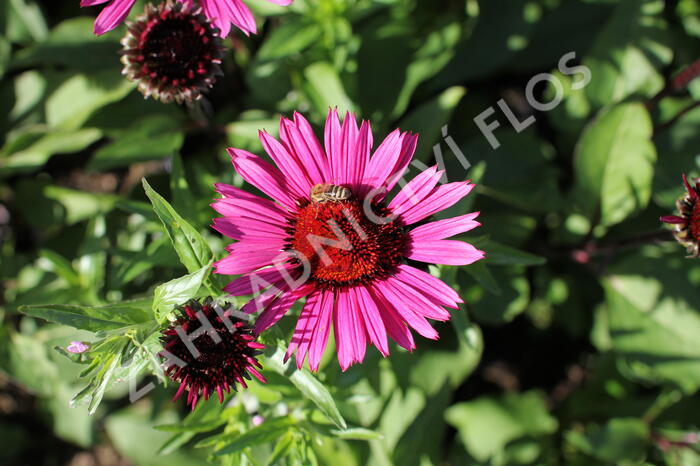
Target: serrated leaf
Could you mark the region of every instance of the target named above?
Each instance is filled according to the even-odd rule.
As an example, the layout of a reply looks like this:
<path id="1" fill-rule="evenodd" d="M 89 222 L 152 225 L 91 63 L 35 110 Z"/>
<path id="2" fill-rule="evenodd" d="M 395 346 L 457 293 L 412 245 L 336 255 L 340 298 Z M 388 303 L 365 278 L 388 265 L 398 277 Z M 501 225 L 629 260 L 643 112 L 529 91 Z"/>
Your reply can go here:
<path id="1" fill-rule="evenodd" d="M 18 310 L 27 315 L 64 325 L 93 332 L 104 330 L 112 330 L 144 322 L 150 320 L 150 315 L 139 308 L 126 306 L 115 306 L 93 307 L 55 304 L 57 305 L 43 305 L 21 306 Z"/>
<path id="2" fill-rule="evenodd" d="M 333 398 L 327 388 L 321 382 L 305 369 L 295 371 L 289 376 L 292 383 L 308 398 L 315 403 L 318 408 L 328 417 L 328 419 L 341 429 L 345 429 L 347 426 L 346 422 L 340 413 Z"/>
<path id="3" fill-rule="evenodd" d="M 234 436 L 232 441 L 228 442 L 221 448 L 215 451 L 215 456 L 222 456 L 237 452 L 247 447 L 253 446 L 274 441 L 290 428 L 296 424 L 296 420 L 290 417 L 284 417 L 264 421 L 263 423 L 249 430 L 242 434 Z"/>
<path id="4" fill-rule="evenodd" d="M 190 273 L 196 272 L 211 262 L 213 254 L 209 246 L 198 231 L 180 216 L 165 199 L 152 189 L 148 183 L 144 178 L 143 183 L 147 195 L 151 201 L 152 205 L 154 211 L 161 221 L 181 261 Z"/>
<path id="5" fill-rule="evenodd" d="M 159 322 L 163 322 L 167 320 L 169 316 L 173 311 L 174 307 L 184 303 L 195 296 L 212 265 L 208 264 L 195 272 L 170 281 L 157 287 L 154 292 L 153 307 L 156 317 Z"/>

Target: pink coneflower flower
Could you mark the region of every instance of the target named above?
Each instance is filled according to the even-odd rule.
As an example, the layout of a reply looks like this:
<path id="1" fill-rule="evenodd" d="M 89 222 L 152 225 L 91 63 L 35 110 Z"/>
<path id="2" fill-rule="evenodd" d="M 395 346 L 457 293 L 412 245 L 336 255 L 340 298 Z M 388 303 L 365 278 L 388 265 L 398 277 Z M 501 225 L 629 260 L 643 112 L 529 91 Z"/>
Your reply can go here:
<path id="1" fill-rule="evenodd" d="M 223 217 L 214 219 L 213 228 L 237 241 L 226 248 L 230 255 L 214 265 L 218 274 L 243 275 L 224 288 L 233 296 L 252 294 L 268 288 L 243 307 L 244 312 L 262 311 L 253 330 L 258 334 L 277 322 L 299 298 L 306 298 L 286 357 L 295 352 L 299 368 L 308 354 L 311 369 L 317 370 L 333 326 L 341 369 L 363 360 L 368 342 L 386 356 L 389 352 L 387 335 L 408 351 L 416 347 L 409 327 L 428 339 L 439 337 L 427 319 L 446 321 L 451 317 L 445 307 L 456 308 L 462 301 L 456 292 L 443 282 L 420 268 L 413 261 L 432 264 L 467 265 L 483 258 L 485 254 L 466 242 L 445 239 L 477 227 L 477 213 L 426 223 L 430 216 L 455 204 L 474 188 L 468 181 L 437 185 L 443 173 L 434 166 L 414 177 L 389 203 L 384 197 L 398 181 L 412 159 L 418 136 L 395 129 L 371 155 L 373 140 L 369 122 L 363 121 L 359 129 L 354 116 L 347 114 L 342 125 L 335 110 L 330 111 L 325 128 L 325 151 L 321 146 L 307 121 L 296 112 L 293 121 L 282 118 L 280 128 L 281 142 L 261 131 L 261 142 L 277 168 L 245 150 L 229 149 L 234 167 L 243 178 L 272 199 L 264 199 L 223 183 L 216 188 L 224 197 L 212 205 Z"/>
<path id="2" fill-rule="evenodd" d="M 253 14 L 242 0 L 198 0 L 205 13 L 221 31 L 221 36 L 224 37 L 228 36 L 232 24 L 239 28 L 247 35 L 256 33 L 257 31 L 255 20 Z M 267 0 L 280 5 L 287 6 L 291 4 L 294 0 Z M 188 4 L 193 0 L 179 0 Z"/>
<path id="3" fill-rule="evenodd" d="M 90 7 L 105 3 L 109 3 L 103 9 L 96 19 L 94 25 L 94 34 L 101 35 L 115 28 L 123 22 L 128 15 L 136 0 L 81 0 L 81 7 Z"/>
<path id="4" fill-rule="evenodd" d="M 678 242 L 687 248 L 687 251 L 691 257 L 700 257 L 700 179 L 695 181 L 695 187 L 690 184 L 685 175 L 682 175 L 683 180 L 687 193 L 677 201 L 676 205 L 680 216 L 676 215 L 662 216 L 660 220 L 666 223 L 673 224 L 675 227 L 674 235 Z"/>
<path id="5" fill-rule="evenodd" d="M 239 384 L 247 389 L 246 379 L 250 380 L 250 374 L 265 384 L 265 379 L 256 368 L 263 368 L 256 359 L 264 345 L 255 341 L 256 339 L 247 323 L 233 315 L 231 304 L 224 303 L 216 313 L 216 306 L 210 298 L 206 298 L 203 303 L 193 300 L 180 307 L 178 319 L 163 332 L 162 341 L 164 350 L 175 356 L 179 361 L 163 353 L 167 361 L 166 374 L 180 385 L 173 399 L 179 398 L 184 392 L 188 391 L 187 403 L 194 410 L 198 401 L 202 398 L 206 400 L 216 392 L 220 402 L 224 402 L 224 392 L 228 393 Z"/>
<path id="6" fill-rule="evenodd" d="M 172 2 L 169 0 L 158 5 L 146 5 L 144 14 L 128 24 L 128 32 L 121 42 L 123 46 L 121 61 L 125 65 L 122 73 L 130 80 L 136 82 L 139 90 L 146 98 L 151 97 L 165 103 L 174 101 L 178 103 L 189 102 L 198 99 L 213 86 L 218 76 L 223 75 L 220 66 L 223 55 L 222 42 L 218 35 L 218 31 L 201 12 L 200 8 L 194 9 L 191 5 Z"/>

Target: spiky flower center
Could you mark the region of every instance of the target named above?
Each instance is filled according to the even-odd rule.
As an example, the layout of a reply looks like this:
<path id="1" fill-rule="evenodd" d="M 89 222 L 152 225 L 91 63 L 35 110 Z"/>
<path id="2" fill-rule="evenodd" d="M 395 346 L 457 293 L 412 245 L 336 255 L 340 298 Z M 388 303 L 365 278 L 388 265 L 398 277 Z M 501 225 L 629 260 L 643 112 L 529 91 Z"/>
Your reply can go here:
<path id="1" fill-rule="evenodd" d="M 700 242 L 700 203 L 696 200 L 692 200 L 692 204 L 688 210 L 689 214 L 689 229 L 692 236 L 696 242 Z"/>
<path id="2" fill-rule="evenodd" d="M 206 74 L 208 66 L 206 61 L 212 57 L 215 51 L 211 34 L 194 16 L 186 15 L 181 12 L 177 12 L 151 19 L 140 37 L 139 45 L 143 54 L 139 57 L 142 64 L 142 71 L 152 77 L 159 77 L 163 80 L 167 80 L 173 85 L 190 82 L 199 75 Z"/>
<path id="3" fill-rule="evenodd" d="M 232 315 L 230 305 L 225 302 L 224 307 L 219 307 L 209 298 L 202 303 L 192 300 L 180 309 L 180 318 L 162 333 L 163 349 L 178 359 L 168 357 L 167 353 L 162 354 L 168 362 L 166 369 L 168 376 L 181 384 L 175 397 L 179 397 L 186 389 L 189 393 L 186 402 L 194 408 L 200 398 L 207 399 L 215 393 L 223 403 L 224 393 L 236 388 L 237 383 L 247 388 L 246 379 L 250 380 L 250 374 L 264 382 L 263 378 L 256 368 L 262 368 L 256 359 L 264 345 L 256 342 L 251 329 L 245 322 Z"/>
<path id="4" fill-rule="evenodd" d="M 310 279 L 325 287 L 348 287 L 359 283 L 366 284 L 376 278 L 385 276 L 391 273 L 404 257 L 407 240 L 404 230 L 400 222 L 393 218 L 387 208 L 379 204 L 363 207 L 363 201 L 353 198 L 341 201 L 315 202 L 303 201 L 297 215 L 291 222 L 289 249 L 299 256 L 298 262 L 305 262 L 305 266 L 310 267 Z"/>
<path id="5" fill-rule="evenodd" d="M 147 5 L 145 14 L 129 25 L 127 36 L 121 41 L 124 46 L 122 61 L 125 66 L 123 73 L 130 79 L 139 83 L 139 88 L 147 97 L 151 96 L 165 102 L 175 101 L 179 102 L 197 99 L 215 82 L 216 76 L 221 74 L 220 65 L 224 50 L 217 30 L 200 11 L 180 2 L 174 3 L 170 0 L 157 5 Z"/>

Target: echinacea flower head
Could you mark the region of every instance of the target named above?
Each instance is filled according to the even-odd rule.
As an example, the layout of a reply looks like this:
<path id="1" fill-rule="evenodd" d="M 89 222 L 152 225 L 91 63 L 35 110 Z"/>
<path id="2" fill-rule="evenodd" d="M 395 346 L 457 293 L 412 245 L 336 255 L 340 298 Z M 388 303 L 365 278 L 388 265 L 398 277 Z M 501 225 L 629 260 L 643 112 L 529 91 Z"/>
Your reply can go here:
<path id="1" fill-rule="evenodd" d="M 144 14 L 128 24 L 128 33 L 122 40 L 123 47 L 121 60 L 124 65 L 122 73 L 130 80 L 136 82 L 139 90 L 146 98 L 151 97 L 164 103 L 175 102 L 179 103 L 197 100 L 212 87 L 218 76 L 223 75 L 220 66 L 223 55 L 223 46 L 217 30 L 202 13 L 200 8 L 195 8 L 187 3 L 175 3 L 169 0 L 157 5 L 147 5 Z"/>
<path id="2" fill-rule="evenodd" d="M 241 30 L 247 35 L 256 33 L 257 29 L 254 16 L 243 0 L 199 0 L 199 3 L 203 9 L 205 15 L 212 20 L 217 27 L 221 30 L 221 37 L 227 37 L 230 31 L 232 24 Z M 283 6 L 289 6 L 294 0 L 267 0 Z M 191 3 L 192 0 L 179 0 L 185 3 Z"/>
<path id="3" fill-rule="evenodd" d="M 674 235 L 678 242 L 687 248 L 687 251 L 691 257 L 700 257 L 700 179 L 695 180 L 694 186 L 689 182 L 684 174 L 682 177 L 687 193 L 676 202 L 679 215 L 674 215 L 664 216 L 660 218 L 661 221 L 675 226 Z"/>
<path id="4" fill-rule="evenodd" d="M 279 141 L 265 132 L 260 133 L 261 144 L 276 166 L 245 150 L 228 149 L 235 169 L 245 180 L 271 198 L 266 199 L 225 184 L 217 184 L 217 191 L 224 196 L 212 205 L 223 216 L 214 220 L 213 228 L 237 241 L 227 247 L 229 255 L 214 265 L 218 274 L 242 275 L 224 288 L 233 296 L 257 295 L 241 309 L 245 312 L 261 311 L 253 331 L 258 334 L 276 323 L 298 299 L 305 299 L 286 357 L 296 351 L 296 362 L 300 368 L 308 354 L 311 370 L 317 370 L 332 327 L 342 370 L 364 359 L 368 342 L 385 355 L 389 355 L 388 336 L 409 351 L 416 347 L 409 327 L 426 338 L 437 339 L 438 334 L 427 320 L 448 321 L 451 314 L 444 308 L 457 308 L 461 300 L 457 293 L 442 281 L 421 269 L 426 264 L 468 265 L 483 258 L 485 254 L 467 242 L 446 239 L 478 227 L 477 213 L 429 222 L 431 216 L 457 203 L 474 188 L 469 182 L 438 183 L 444 173 L 433 166 L 414 177 L 389 201 L 386 197 L 406 170 L 416 148 L 417 135 L 395 130 L 372 153 L 373 137 L 369 122 L 363 121 L 359 127 L 353 114 L 347 114 L 342 124 L 336 111 L 332 109 L 325 124 L 325 148 L 320 145 L 309 123 L 297 112 L 291 120 L 281 118 Z"/>
<path id="5" fill-rule="evenodd" d="M 81 7 L 89 7 L 107 3 L 96 19 L 94 25 L 94 34 L 101 35 L 119 26 L 125 19 L 128 15 L 136 0 L 81 0 Z"/>
<path id="6" fill-rule="evenodd" d="M 178 308 L 178 319 L 162 332 L 162 340 L 164 351 L 162 355 L 166 360 L 165 373 L 173 380 L 180 384 L 173 400 L 178 398 L 188 390 L 187 404 L 194 410 L 199 399 L 206 400 L 215 393 L 223 404 L 224 392 L 229 393 L 231 389 L 237 390 L 237 385 L 247 388 L 246 380 L 250 380 L 251 375 L 265 384 L 265 379 L 258 370 L 262 368 L 256 358 L 265 346 L 257 341 L 246 321 L 238 318 L 229 303 L 218 304 L 208 298 L 201 302 L 193 300 Z"/>

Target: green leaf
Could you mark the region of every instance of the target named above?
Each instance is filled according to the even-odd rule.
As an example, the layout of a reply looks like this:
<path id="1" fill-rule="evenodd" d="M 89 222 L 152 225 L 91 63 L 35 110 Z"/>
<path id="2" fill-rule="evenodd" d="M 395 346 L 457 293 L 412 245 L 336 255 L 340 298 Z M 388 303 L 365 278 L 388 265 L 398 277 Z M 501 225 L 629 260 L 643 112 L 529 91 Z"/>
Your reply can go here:
<path id="1" fill-rule="evenodd" d="M 0 176 L 4 176 L 36 170 L 44 165 L 53 155 L 78 152 L 84 149 L 101 138 L 103 133 L 98 129 L 90 128 L 42 132 L 35 134 L 36 138 L 27 146 L 16 148 L 6 145 L 0 153 Z"/>
<path id="2" fill-rule="evenodd" d="M 18 310 L 27 315 L 64 325 L 93 332 L 104 330 L 111 330 L 146 322 L 152 317 L 141 308 L 124 305 L 114 305 L 95 307 L 64 305 L 54 304 L 56 305 L 43 305 L 21 306 Z"/>
<path id="3" fill-rule="evenodd" d="M 461 439 L 470 454 L 479 461 L 486 461 L 500 452 L 509 442 L 523 438 L 535 438 L 553 433 L 557 427 L 557 421 L 548 412 L 542 395 L 537 392 L 531 391 L 520 394 L 507 394 L 499 399 L 488 397 L 482 397 L 472 401 L 459 403 L 449 408 L 445 414 L 446 421 L 457 428 Z"/>
<path id="4" fill-rule="evenodd" d="M 181 261 L 190 273 L 198 271 L 209 264 L 212 260 L 213 255 L 209 246 L 198 231 L 194 228 L 180 216 L 164 198 L 154 191 L 144 178 L 143 183 L 147 195 L 151 201 L 154 211 L 161 221 Z"/>
<path id="5" fill-rule="evenodd" d="M 342 116 L 347 111 L 353 111 L 355 107 L 354 104 L 347 94 L 336 70 L 330 63 L 322 62 L 317 62 L 305 68 L 304 73 L 305 80 L 304 85 L 311 99 L 315 104 L 316 110 L 321 114 L 325 115 L 329 108 L 337 107 Z"/>
<path id="6" fill-rule="evenodd" d="M 598 107 L 620 102 L 631 95 L 652 96 L 664 86 L 664 80 L 659 71 L 671 62 L 673 53 L 670 37 L 665 28 L 665 21 L 661 19 L 659 2 L 652 0 L 626 0 L 618 3 L 615 11 L 596 40 L 590 53 L 582 62 L 590 68 L 592 79 L 586 88 L 586 93 L 592 103 Z"/>
<path id="7" fill-rule="evenodd" d="M 659 270 L 658 264 L 662 259 L 654 261 L 636 258 L 618 266 L 604 282 L 608 313 L 608 323 L 613 349 L 628 366 L 628 371 L 632 377 L 655 382 L 669 383 L 682 389 L 687 393 L 692 393 L 700 387 L 700 347 L 697 343 L 697 336 L 700 331 L 700 317 L 695 307 L 700 298 L 697 291 L 697 284 L 691 284 L 678 265 L 666 262 L 665 270 Z M 687 288 L 685 296 L 670 291 L 684 283 Z M 663 277 L 662 282 L 655 275 Z"/>
<path id="8" fill-rule="evenodd" d="M 133 84 L 112 70 L 106 70 L 100 73 L 89 75 L 74 75 L 61 84 L 47 100 L 46 105 L 46 118 L 48 125 L 54 128 L 66 130 L 75 130 L 81 127 L 95 111 L 108 104 L 121 100 L 133 89 Z"/>
<path id="9" fill-rule="evenodd" d="M 245 448 L 265 443 L 273 442 L 281 436 L 290 428 L 296 425 L 297 421 L 290 416 L 266 420 L 261 424 L 251 429 L 240 435 L 236 434 L 233 437 L 233 441 L 225 442 L 225 446 L 215 451 L 215 456 L 221 456 L 237 452 Z"/>
<path id="10" fill-rule="evenodd" d="M 317 23 L 312 23 L 304 21 L 296 21 L 287 23 L 273 31 L 266 39 L 257 54 L 256 59 L 261 62 L 283 58 L 291 55 L 300 53 L 313 44 L 321 37 L 322 31 L 321 26 Z"/>
<path id="11" fill-rule="evenodd" d="M 116 130 L 109 133 L 115 140 L 111 143 L 102 147 L 96 151 L 88 166 L 95 170 L 103 170 L 130 165 L 134 163 L 165 158 L 176 154 L 183 144 L 184 138 L 180 121 L 169 115 L 153 115 L 139 120 L 125 130 Z"/>
<path id="12" fill-rule="evenodd" d="M 567 436 L 567 442 L 576 448 L 599 460 L 616 464 L 627 461 L 638 462 L 644 459 L 645 451 L 649 444 L 649 426 L 639 419 L 629 418 L 612 419 L 604 426 L 590 426 L 585 433 L 570 431 Z"/>
<path id="13" fill-rule="evenodd" d="M 340 429 L 345 429 L 347 426 L 346 422 L 340 413 L 333 398 L 327 388 L 315 377 L 305 369 L 294 371 L 289 377 L 291 381 L 301 392 L 305 396 L 311 400 L 326 416 L 332 422 Z"/>
<path id="14" fill-rule="evenodd" d="M 625 103 L 602 111 L 585 131 L 577 144 L 574 163 L 576 172 L 576 180 L 575 191 L 578 204 L 589 218 L 593 218 L 599 210 L 601 224 L 608 226 L 618 223 L 647 206 L 651 195 L 652 182 L 656 157 L 656 151 L 651 139 L 653 131 L 651 120 L 647 111 L 641 103 Z"/>
<path id="15" fill-rule="evenodd" d="M 162 323 L 166 321 L 173 312 L 175 306 L 182 304 L 194 297 L 201 286 L 203 281 L 209 272 L 212 264 L 208 264 L 197 271 L 192 273 L 160 285 L 154 290 L 153 307 L 157 320 Z"/>

